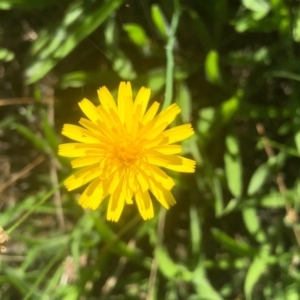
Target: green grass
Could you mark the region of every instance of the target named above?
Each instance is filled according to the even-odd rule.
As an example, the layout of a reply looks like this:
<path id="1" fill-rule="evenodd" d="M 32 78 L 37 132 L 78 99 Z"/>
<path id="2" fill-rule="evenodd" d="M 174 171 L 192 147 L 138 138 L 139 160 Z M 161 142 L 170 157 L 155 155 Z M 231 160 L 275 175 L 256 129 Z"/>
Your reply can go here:
<path id="1" fill-rule="evenodd" d="M 103 1 L 81 0 L 53 1 L 1 0 L 0 8 L 0 225 L 11 238 L 2 244 L 7 251 L 0 253 L 0 299 L 56 299 L 61 300 L 92 299 L 187 299 L 191 300 L 250 299 L 299 299 L 300 281 L 299 261 L 300 231 L 298 219 L 300 187 L 299 160 L 300 143 L 299 76 L 300 13 L 298 1 L 269 0 L 161 1 Z M 67 141 L 60 134 L 63 123 L 76 124 L 81 116 L 77 103 L 85 97 L 97 104 L 97 89 L 104 84 L 115 96 L 120 80 L 130 80 L 135 93 L 142 85 L 151 88 L 151 101 L 159 101 L 164 108 L 175 101 L 183 109 L 176 125 L 192 122 L 196 135 L 183 144 L 184 155 L 198 161 L 195 174 L 172 174 L 177 184 L 173 191 L 178 204 L 167 211 L 161 209 L 158 202 L 154 202 L 155 218 L 149 221 L 142 220 L 135 206 L 126 207 L 118 224 L 106 221 L 106 202 L 95 212 L 85 211 L 76 203 L 82 189 L 68 193 L 61 183 L 71 171 L 69 160 L 57 156 L 57 144 Z"/>

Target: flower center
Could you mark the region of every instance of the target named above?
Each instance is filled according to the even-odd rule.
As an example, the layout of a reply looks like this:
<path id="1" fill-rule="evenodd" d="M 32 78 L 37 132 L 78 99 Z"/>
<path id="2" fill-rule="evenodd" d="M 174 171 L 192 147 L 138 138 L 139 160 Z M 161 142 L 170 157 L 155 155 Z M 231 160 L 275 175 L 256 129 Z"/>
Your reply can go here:
<path id="1" fill-rule="evenodd" d="M 138 139 L 131 136 L 132 135 L 127 134 L 124 136 L 119 136 L 119 139 L 115 142 L 112 153 L 112 157 L 116 159 L 121 163 L 126 165 L 133 164 L 139 157 L 140 152 L 141 154 L 141 146 Z"/>

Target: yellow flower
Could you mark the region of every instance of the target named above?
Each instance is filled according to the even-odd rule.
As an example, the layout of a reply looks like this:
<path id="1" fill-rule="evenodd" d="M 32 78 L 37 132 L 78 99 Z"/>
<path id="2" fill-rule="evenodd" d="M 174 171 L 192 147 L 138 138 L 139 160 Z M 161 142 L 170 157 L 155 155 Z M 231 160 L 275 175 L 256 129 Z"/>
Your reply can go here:
<path id="1" fill-rule="evenodd" d="M 97 90 L 101 105 L 95 107 L 87 98 L 78 103 L 87 118 L 81 118 L 79 122 L 83 127 L 67 124 L 63 126 L 62 134 L 78 142 L 59 145 L 59 155 L 69 157 L 78 157 L 71 162 L 73 168 L 82 168 L 65 181 L 66 188 L 70 191 L 90 182 L 80 198 L 78 203 L 84 208 L 89 208 L 96 210 L 105 197 L 110 196 L 107 213 L 107 220 L 118 221 L 125 204 L 132 204 L 134 199 L 143 219 L 151 219 L 154 214 L 150 193 L 167 209 L 176 202 L 170 191 L 174 185 L 174 181 L 160 167 L 181 172 L 195 172 L 195 161 L 176 155 L 182 152 L 182 146 L 174 144 L 189 137 L 194 133 L 190 123 L 165 130 L 181 111 L 177 104 L 173 104 L 157 115 L 160 103 L 154 102 L 148 110 L 146 110 L 150 96 L 150 89 L 142 87 L 133 101 L 130 83 L 120 82 L 117 106 L 108 88 L 104 87 Z"/>

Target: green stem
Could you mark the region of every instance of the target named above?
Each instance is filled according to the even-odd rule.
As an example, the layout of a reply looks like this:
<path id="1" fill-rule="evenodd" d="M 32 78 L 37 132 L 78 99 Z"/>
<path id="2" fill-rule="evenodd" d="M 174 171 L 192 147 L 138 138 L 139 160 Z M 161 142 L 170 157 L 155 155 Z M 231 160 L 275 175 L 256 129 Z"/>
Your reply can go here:
<path id="1" fill-rule="evenodd" d="M 180 10 L 179 2 L 178 0 L 174 0 L 174 10 L 171 23 L 166 49 L 166 56 L 167 60 L 166 71 L 166 79 L 165 98 L 164 103 L 162 108 L 164 109 L 166 108 L 171 104 L 173 96 L 173 85 L 174 63 L 174 58 L 173 53 L 175 42 L 175 35 L 179 20 Z"/>

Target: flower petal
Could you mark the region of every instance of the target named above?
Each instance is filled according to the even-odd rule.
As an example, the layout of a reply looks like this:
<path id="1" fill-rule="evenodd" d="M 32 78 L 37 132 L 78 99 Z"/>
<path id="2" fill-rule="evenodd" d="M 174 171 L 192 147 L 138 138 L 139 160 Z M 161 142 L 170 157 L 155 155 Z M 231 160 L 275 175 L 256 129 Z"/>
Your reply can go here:
<path id="1" fill-rule="evenodd" d="M 178 154 L 182 152 L 182 146 L 180 145 L 158 145 L 152 148 L 152 149 L 159 152 L 160 153 L 166 155 Z"/>
<path id="2" fill-rule="evenodd" d="M 144 115 L 150 98 L 151 90 L 148 88 L 142 87 L 139 91 L 134 102 L 133 110 L 133 114 L 136 118 L 139 122 Z M 137 112 L 139 108 L 140 106 L 140 112 L 137 116 Z"/>
<path id="3" fill-rule="evenodd" d="M 180 107 L 176 104 L 173 104 L 159 114 L 155 119 L 155 127 L 159 126 L 164 123 L 165 123 L 168 125 L 173 122 L 176 117 L 180 112 L 181 111 Z"/>
<path id="4" fill-rule="evenodd" d="M 96 122 L 99 118 L 99 115 L 96 108 L 92 102 L 85 98 L 80 102 L 78 104 L 84 113 L 92 122 Z"/>
<path id="5" fill-rule="evenodd" d="M 115 102 L 111 94 L 108 89 L 104 86 L 100 88 L 97 91 L 100 102 L 105 110 L 109 113 L 111 109 L 116 112 L 117 112 L 117 107 Z"/>
<path id="6" fill-rule="evenodd" d="M 88 143 L 96 143 L 100 141 L 89 131 L 81 127 L 74 125 L 68 124 L 63 125 L 62 134 L 69 138 L 79 142 Z"/>
<path id="7" fill-rule="evenodd" d="M 150 189 L 152 193 L 159 202 L 167 209 L 170 209 L 168 208 L 176 203 L 176 202 L 171 192 L 165 189 L 158 183 L 151 180 L 150 181 Z"/>
<path id="8" fill-rule="evenodd" d="M 151 122 L 151 119 L 147 124 L 143 123 L 145 125 L 140 131 L 140 136 L 146 136 L 148 140 L 158 135 L 163 132 L 164 129 L 174 120 L 176 116 L 180 111 L 180 109 L 177 104 L 173 104 L 154 118 Z"/>
<path id="9" fill-rule="evenodd" d="M 124 194 L 125 198 L 126 204 L 130 204 L 129 205 L 133 204 L 133 200 L 132 199 L 133 195 L 133 191 L 130 189 L 128 177 L 129 176 L 128 171 L 127 174 L 122 175 L 124 176 L 122 177 L 127 179 L 122 181 L 124 182 L 123 183 L 122 190 Z"/>
<path id="10" fill-rule="evenodd" d="M 120 119 L 122 123 L 124 123 L 126 118 L 126 102 L 129 98 L 132 102 L 132 93 L 131 86 L 130 82 L 124 83 L 126 82 L 121 82 L 119 86 L 118 95 L 118 110 Z"/>
<path id="11" fill-rule="evenodd" d="M 97 209 L 98 208 L 100 204 L 106 196 L 107 195 L 104 191 L 104 189 L 100 179 L 98 178 L 91 182 L 80 197 L 78 201 L 79 205 L 80 205 L 85 209 L 89 208 L 93 210 Z"/>
<path id="12" fill-rule="evenodd" d="M 139 186 L 142 192 L 144 192 L 148 190 L 149 188 L 149 180 L 147 174 L 140 168 L 139 168 L 136 175 L 136 186 Z"/>
<path id="13" fill-rule="evenodd" d="M 102 173 L 102 169 L 99 164 L 94 164 L 94 165 L 86 167 L 78 171 L 66 179 L 64 183 L 69 192 L 70 191 L 73 190 L 87 183 L 97 177 Z"/>
<path id="14" fill-rule="evenodd" d="M 116 190 L 119 185 L 120 182 L 123 181 L 123 170 L 121 170 L 115 166 L 114 165 L 114 169 L 110 176 L 110 181 L 108 189 L 109 194 L 113 194 Z"/>
<path id="15" fill-rule="evenodd" d="M 167 137 L 168 137 L 168 144 L 169 144 L 184 140 L 188 138 L 194 134 L 194 131 L 191 125 L 192 124 L 185 124 L 167 130 L 163 132 L 163 135 Z"/>
<path id="16" fill-rule="evenodd" d="M 172 170 L 180 172 L 192 173 L 195 171 L 195 167 L 196 163 L 194 160 L 188 159 L 180 156 L 170 155 L 155 154 L 154 150 L 152 155 L 148 155 L 147 159 L 149 163 L 166 168 Z"/>
<path id="17" fill-rule="evenodd" d="M 162 187 L 170 191 L 175 184 L 174 180 L 170 177 L 162 170 L 156 166 L 154 165 L 151 166 L 149 166 L 149 170 L 147 173 L 149 174 L 149 178 L 151 176 L 153 181 L 157 182 L 162 185 Z"/>
<path id="18" fill-rule="evenodd" d="M 102 124 L 100 121 L 96 122 L 100 124 L 95 124 L 89 120 L 85 119 L 86 118 L 81 118 L 79 121 L 80 124 L 95 134 L 98 134 L 98 140 L 104 143 L 108 143 L 107 142 L 112 140 L 111 137 L 113 134 L 109 128 L 103 123 L 105 125 L 101 126 Z"/>
<path id="19" fill-rule="evenodd" d="M 137 205 L 139 211 L 143 219 L 145 220 L 153 218 L 154 214 L 153 206 L 152 201 L 148 192 L 147 191 L 145 192 L 139 191 L 139 192 L 135 194 L 135 198 Z"/>
<path id="20" fill-rule="evenodd" d="M 124 118 L 126 129 L 127 127 L 128 132 L 130 132 L 132 131 L 133 123 L 133 104 L 132 97 L 128 96 L 125 99 L 125 118 Z"/>
<path id="21" fill-rule="evenodd" d="M 72 167 L 75 168 L 83 167 L 94 164 L 99 163 L 99 165 L 103 157 L 98 156 L 92 157 L 93 156 L 89 156 L 85 157 L 80 157 L 72 161 L 71 162 Z"/>
<path id="22" fill-rule="evenodd" d="M 125 202 L 125 198 L 121 188 L 122 186 L 121 182 L 118 187 L 113 194 L 111 194 L 109 201 L 107 213 L 107 220 L 113 221 L 117 222 L 119 219 L 124 207 Z"/>
<path id="23" fill-rule="evenodd" d="M 154 102 L 150 108 L 146 113 L 142 119 L 141 123 L 144 125 L 148 124 L 155 116 L 159 108 L 160 104 L 158 102 Z"/>
<path id="24" fill-rule="evenodd" d="M 80 157 L 85 155 L 85 150 L 83 149 L 79 149 L 75 147 L 79 144 L 77 143 L 66 143 L 64 144 L 60 144 L 58 148 L 58 153 L 60 156 L 69 157 Z"/>

